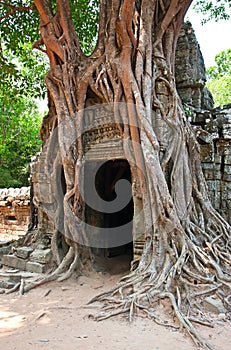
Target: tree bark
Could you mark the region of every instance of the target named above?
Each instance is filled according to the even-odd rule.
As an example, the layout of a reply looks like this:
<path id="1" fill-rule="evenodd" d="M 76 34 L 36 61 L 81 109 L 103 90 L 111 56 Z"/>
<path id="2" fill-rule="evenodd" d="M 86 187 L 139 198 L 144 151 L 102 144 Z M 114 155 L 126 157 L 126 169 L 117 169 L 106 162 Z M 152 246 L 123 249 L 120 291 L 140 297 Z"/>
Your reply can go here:
<path id="1" fill-rule="evenodd" d="M 174 71 L 175 49 L 180 27 L 191 0 L 100 0 L 100 19 L 97 45 L 93 53 L 87 58 L 82 52 L 72 23 L 69 2 L 65 0 L 57 0 L 56 12 L 52 11 L 51 0 L 34 0 L 41 18 L 40 30 L 43 43 L 50 61 L 50 70 L 46 77 L 50 108 L 44 143 L 47 155 L 47 176 L 55 181 L 62 166 L 64 174 L 66 187 L 64 195 L 60 196 L 58 187 L 54 185 L 55 217 L 63 217 L 63 228 L 67 244 L 70 248 L 66 258 L 61 262 L 57 270 L 52 275 L 52 279 L 60 276 L 60 272 L 67 271 L 63 278 L 68 277 L 81 261 L 84 251 L 77 242 L 88 245 L 83 223 L 84 219 L 84 202 L 81 195 L 80 182 L 84 165 L 84 147 L 82 135 L 84 131 L 84 109 L 91 103 L 113 106 L 114 122 L 118 126 L 123 142 L 125 156 L 129 161 L 131 153 L 134 160 L 131 165 L 134 192 L 142 201 L 145 243 L 142 256 L 136 269 L 120 282 L 119 286 L 105 294 L 98 296 L 98 300 L 111 301 L 111 295 L 119 299 L 120 309 L 99 317 L 100 319 L 130 310 L 130 318 L 139 308 L 151 316 L 153 305 L 160 299 L 169 299 L 178 319 L 197 343 L 207 346 L 197 333 L 190 320 L 189 313 L 193 318 L 197 313 L 197 303 L 203 293 L 215 293 L 223 301 L 226 308 L 230 307 L 228 296 L 231 279 L 228 272 L 230 261 L 230 227 L 212 207 L 207 194 L 207 188 L 200 164 L 199 145 L 184 112 L 175 84 Z M 126 114 L 117 107 L 118 103 L 126 104 Z M 58 130 L 57 138 L 53 137 Z"/>

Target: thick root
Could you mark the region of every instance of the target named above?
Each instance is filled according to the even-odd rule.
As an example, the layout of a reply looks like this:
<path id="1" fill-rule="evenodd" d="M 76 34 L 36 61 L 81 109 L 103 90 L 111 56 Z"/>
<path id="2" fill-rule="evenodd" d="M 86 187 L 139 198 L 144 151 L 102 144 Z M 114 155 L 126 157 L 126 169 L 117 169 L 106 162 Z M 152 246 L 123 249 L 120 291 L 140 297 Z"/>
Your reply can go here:
<path id="1" fill-rule="evenodd" d="M 224 308 L 227 312 L 231 310 L 230 305 L 231 292 L 230 277 L 226 268 L 223 272 L 222 264 L 220 265 L 214 261 L 214 253 L 211 257 L 210 251 L 202 248 L 196 247 L 191 241 L 185 240 L 185 246 L 181 250 L 188 253 L 178 254 L 178 258 L 173 263 L 172 256 L 166 251 L 162 250 L 162 255 L 166 257 L 162 267 L 158 273 L 151 268 L 150 264 L 147 263 L 145 271 L 142 264 L 142 273 L 139 268 L 121 280 L 116 287 L 107 292 L 101 294 L 92 299 L 89 303 L 98 301 L 102 302 L 103 306 L 100 313 L 95 317 L 97 321 L 101 321 L 110 317 L 125 314 L 130 322 L 134 316 L 142 312 L 159 324 L 161 324 L 155 315 L 154 310 L 162 300 L 169 300 L 174 314 L 178 321 L 181 328 L 184 328 L 197 346 L 206 349 L 212 349 L 211 345 L 204 340 L 192 323 L 197 323 L 206 326 L 212 327 L 213 325 L 208 315 L 205 316 L 205 312 L 203 308 L 203 297 L 213 295 L 222 301 Z"/>

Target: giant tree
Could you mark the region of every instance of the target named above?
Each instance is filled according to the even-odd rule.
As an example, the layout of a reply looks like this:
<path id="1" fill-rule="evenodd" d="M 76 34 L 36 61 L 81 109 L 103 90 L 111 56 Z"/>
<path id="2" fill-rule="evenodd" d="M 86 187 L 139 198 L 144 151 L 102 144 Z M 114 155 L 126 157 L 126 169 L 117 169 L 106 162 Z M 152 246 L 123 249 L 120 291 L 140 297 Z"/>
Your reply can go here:
<path id="1" fill-rule="evenodd" d="M 56 278 L 67 279 L 79 266 L 88 253 L 89 237 L 83 228 L 85 205 L 81 187 L 82 174 L 85 163 L 84 142 L 86 108 L 96 105 L 110 111 L 122 140 L 125 157 L 130 164 L 133 194 L 141 201 L 144 243 L 143 252 L 133 271 L 112 290 L 94 299 L 110 303 L 109 311 L 97 319 L 101 319 L 121 313 L 129 313 L 130 317 L 139 309 L 151 316 L 153 306 L 161 299 L 168 299 L 171 304 L 180 323 L 185 327 L 196 342 L 207 346 L 200 337 L 192 324 L 192 320 L 202 322 L 198 308 L 200 296 L 216 293 L 226 308 L 230 307 L 230 235 L 229 226 L 213 208 L 208 197 L 206 183 L 202 172 L 198 144 L 193 130 L 188 121 L 176 90 L 174 75 L 174 59 L 177 40 L 182 21 L 192 1 L 188 0 L 100 0 L 98 35 L 95 50 L 89 55 L 84 54 L 74 27 L 71 8 L 68 0 L 34 0 L 39 15 L 41 40 L 36 45 L 49 56 L 50 69 L 45 78 L 48 92 L 49 110 L 42 134 L 47 157 L 46 176 L 53 179 L 53 197 L 55 205 L 55 216 L 57 225 L 52 244 L 58 267 L 53 273 L 41 280 L 25 286 L 25 290 Z M 61 257 L 57 248 L 57 233 L 61 229 L 67 246 L 66 255 Z M 60 196 L 60 185 L 56 179 L 61 167 L 65 185 Z"/>

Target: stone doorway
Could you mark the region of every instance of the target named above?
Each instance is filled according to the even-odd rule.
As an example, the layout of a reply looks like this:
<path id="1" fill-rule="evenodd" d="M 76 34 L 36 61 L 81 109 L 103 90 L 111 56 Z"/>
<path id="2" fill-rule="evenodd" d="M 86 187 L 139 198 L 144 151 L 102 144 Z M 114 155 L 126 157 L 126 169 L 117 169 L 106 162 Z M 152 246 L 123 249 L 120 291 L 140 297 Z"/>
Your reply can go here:
<path id="1" fill-rule="evenodd" d="M 117 257 L 117 262 L 119 256 L 126 255 L 130 263 L 133 258 L 133 224 L 134 206 L 131 187 L 131 172 L 129 164 L 126 159 L 113 159 L 115 160 L 88 161 L 85 165 L 84 177 L 85 215 L 85 219 L 87 226 L 87 232 L 90 238 L 94 235 L 95 246 L 92 247 L 92 251 L 95 256 L 110 258 Z M 97 193 L 94 193 L 93 185 Z M 112 205 L 115 204 L 114 210 Z"/>

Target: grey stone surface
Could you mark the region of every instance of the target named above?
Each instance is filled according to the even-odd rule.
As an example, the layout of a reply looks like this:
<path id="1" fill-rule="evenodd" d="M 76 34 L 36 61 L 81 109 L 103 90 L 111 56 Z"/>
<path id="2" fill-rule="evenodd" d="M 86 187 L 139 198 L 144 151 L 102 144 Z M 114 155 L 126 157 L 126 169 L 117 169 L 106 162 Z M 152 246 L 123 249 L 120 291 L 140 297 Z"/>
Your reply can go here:
<path id="1" fill-rule="evenodd" d="M 0 247 L 0 262 L 1 260 L 3 256 L 3 255 L 7 255 L 10 251 L 11 247 L 10 246 L 6 246 L 4 247 Z"/>
<path id="2" fill-rule="evenodd" d="M 11 275 L 9 279 L 8 278 L 8 282 L 19 283 L 21 280 L 21 275 Z"/>
<path id="3" fill-rule="evenodd" d="M 26 263 L 26 271 L 37 273 L 44 273 L 45 271 L 45 267 L 44 265 L 37 262 L 32 262 L 30 261 Z"/>
<path id="4" fill-rule="evenodd" d="M 12 281 L 0 280 L 0 288 L 5 289 L 9 289 L 13 287 L 14 287 L 15 283 Z"/>
<path id="5" fill-rule="evenodd" d="M 193 29 L 191 23 L 187 22 L 183 24 L 179 35 L 176 52 L 175 66 L 176 78 L 176 82 L 178 91 L 182 99 L 183 103 L 191 105 L 195 107 L 198 111 L 202 109 L 208 109 L 213 108 L 213 99 L 211 94 L 205 86 L 206 77 L 204 60 L 195 34 Z"/>
<path id="6" fill-rule="evenodd" d="M 30 257 L 30 260 L 36 262 L 43 264 L 47 264 L 51 261 L 52 255 L 51 249 L 47 249 L 43 250 L 34 250 Z"/>
<path id="7" fill-rule="evenodd" d="M 33 251 L 34 250 L 30 247 L 20 247 L 18 248 L 17 248 L 15 253 L 17 257 L 24 259 L 30 258 L 29 257 L 30 255 Z"/>
<path id="8" fill-rule="evenodd" d="M 21 270 L 25 270 L 26 268 L 26 261 L 20 258 L 13 255 L 4 255 L 2 258 L 2 264 L 7 266 L 15 268 Z"/>

